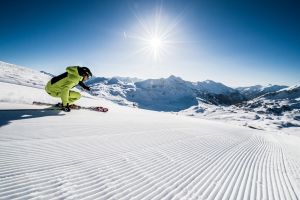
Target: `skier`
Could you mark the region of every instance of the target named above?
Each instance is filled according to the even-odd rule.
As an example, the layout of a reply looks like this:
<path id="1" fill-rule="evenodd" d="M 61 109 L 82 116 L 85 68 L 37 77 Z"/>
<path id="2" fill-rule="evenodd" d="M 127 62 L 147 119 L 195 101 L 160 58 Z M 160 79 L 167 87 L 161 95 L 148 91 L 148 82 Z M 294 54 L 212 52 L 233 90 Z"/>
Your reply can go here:
<path id="1" fill-rule="evenodd" d="M 91 71 L 86 67 L 74 66 L 70 66 L 66 68 L 66 72 L 58 76 L 52 78 L 47 84 L 45 88 L 46 92 L 50 95 L 54 97 L 60 97 L 62 101 L 62 109 L 66 112 L 70 112 L 71 109 L 75 109 L 80 108 L 73 103 L 77 100 L 80 99 L 81 95 L 79 92 L 77 92 L 70 90 L 72 88 L 79 84 L 80 86 L 86 90 L 90 91 L 90 87 L 87 86 L 82 82 L 88 80 L 92 75 Z"/>

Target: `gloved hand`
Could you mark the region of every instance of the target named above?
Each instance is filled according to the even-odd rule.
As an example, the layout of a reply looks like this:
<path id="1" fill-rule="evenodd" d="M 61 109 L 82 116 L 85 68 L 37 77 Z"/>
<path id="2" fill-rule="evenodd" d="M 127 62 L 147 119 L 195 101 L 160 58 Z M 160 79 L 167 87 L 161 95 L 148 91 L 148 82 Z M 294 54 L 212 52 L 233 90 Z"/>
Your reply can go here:
<path id="1" fill-rule="evenodd" d="M 67 105 L 62 107 L 62 110 L 66 112 L 70 112 L 71 110 L 68 104 Z"/>
<path id="2" fill-rule="evenodd" d="M 88 85 L 85 89 L 88 91 L 91 91 L 91 89 Z"/>

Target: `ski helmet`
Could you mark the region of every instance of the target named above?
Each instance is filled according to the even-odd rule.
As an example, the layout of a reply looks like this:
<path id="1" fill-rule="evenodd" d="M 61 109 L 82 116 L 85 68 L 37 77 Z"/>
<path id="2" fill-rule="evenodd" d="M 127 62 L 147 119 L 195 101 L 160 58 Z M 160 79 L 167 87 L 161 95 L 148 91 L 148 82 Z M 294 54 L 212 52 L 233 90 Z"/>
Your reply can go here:
<path id="1" fill-rule="evenodd" d="M 78 72 L 80 76 L 86 76 L 91 77 L 92 75 L 92 74 L 89 68 L 85 67 L 78 67 Z"/>

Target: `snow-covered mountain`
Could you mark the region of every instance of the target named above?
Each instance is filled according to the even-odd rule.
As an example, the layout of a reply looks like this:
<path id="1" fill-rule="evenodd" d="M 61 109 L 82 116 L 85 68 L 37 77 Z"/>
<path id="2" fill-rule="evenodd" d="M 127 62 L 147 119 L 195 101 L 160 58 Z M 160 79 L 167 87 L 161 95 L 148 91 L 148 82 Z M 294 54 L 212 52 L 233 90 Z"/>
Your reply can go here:
<path id="1" fill-rule="evenodd" d="M 287 111 L 296 112 L 300 111 L 300 85 L 296 85 L 291 87 L 290 87 L 279 90 L 275 92 L 271 92 L 249 101 L 245 104 L 241 104 L 241 106 L 246 108 L 255 110 L 256 112 L 263 113 L 271 113 L 275 115 L 281 115 L 285 112 Z"/>
<path id="2" fill-rule="evenodd" d="M 131 78 L 133 77 L 125 77 L 115 76 L 112 78 L 115 78 L 125 83 L 133 83 L 137 82 L 142 81 L 142 79 L 135 77 Z"/>
<path id="3" fill-rule="evenodd" d="M 167 78 L 155 79 L 150 79 L 143 81 L 137 82 L 134 84 L 135 88 L 126 92 L 126 96 L 127 100 L 137 103 L 139 107 L 153 110 L 162 111 L 178 111 L 196 104 L 196 96 L 193 90 L 191 83 L 185 81 L 178 77 L 172 76 Z"/>
<path id="4" fill-rule="evenodd" d="M 142 108 L 160 111 L 178 111 L 189 108 L 194 105 L 197 105 L 199 100 L 202 101 L 217 105 L 232 105 L 244 101 L 245 97 L 236 90 L 219 83 L 212 81 L 199 82 L 195 83 L 183 80 L 179 77 L 171 76 L 167 78 L 155 79 L 151 79 L 133 82 L 133 81 L 128 82 L 116 77 L 110 79 L 104 78 L 96 78 L 88 82 L 95 92 L 102 96 L 123 104 L 132 104 Z"/>
<path id="5" fill-rule="evenodd" d="M 226 94 L 235 93 L 236 91 L 235 89 L 225 86 L 224 84 L 215 82 L 211 80 L 205 80 L 207 81 L 197 82 L 196 88 L 201 91 L 208 93 L 219 94 Z"/>
<path id="6" fill-rule="evenodd" d="M 300 98 L 300 85 L 295 85 L 293 86 L 276 91 L 269 93 L 266 94 L 262 96 L 262 98 L 271 99 L 282 99 L 282 100 L 286 99 L 291 100 Z"/>
<path id="7" fill-rule="evenodd" d="M 254 85 L 256 86 L 246 87 L 240 87 L 236 88 L 239 92 L 245 96 L 248 100 L 250 100 L 263 95 L 271 92 L 275 92 L 282 89 L 286 88 L 289 86 L 272 85 L 264 86 L 258 85 Z"/>
<path id="8" fill-rule="evenodd" d="M 251 100 L 236 104 L 237 105 L 224 106 L 214 105 L 207 103 L 199 101 L 199 104 L 187 109 L 180 112 L 182 114 L 188 115 L 201 118 L 216 120 L 226 121 L 233 123 L 258 129 L 271 130 L 280 130 L 284 128 L 289 128 L 293 127 L 296 128 L 295 131 L 299 131 L 298 129 L 300 126 L 300 85 L 296 85 L 288 88 L 281 89 L 275 92 L 270 92 L 258 97 Z"/>

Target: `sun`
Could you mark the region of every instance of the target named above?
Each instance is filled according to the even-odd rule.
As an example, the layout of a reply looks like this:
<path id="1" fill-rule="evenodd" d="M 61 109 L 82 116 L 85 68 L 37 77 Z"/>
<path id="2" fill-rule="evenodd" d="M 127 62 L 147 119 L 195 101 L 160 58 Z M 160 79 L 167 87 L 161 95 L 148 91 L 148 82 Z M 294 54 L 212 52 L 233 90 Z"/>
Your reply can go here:
<path id="1" fill-rule="evenodd" d="M 154 38 L 153 38 L 149 40 L 149 44 L 153 50 L 160 50 L 158 49 L 162 48 L 163 44 L 162 46 L 163 43 L 161 39 L 156 37 Z"/>
<path id="2" fill-rule="evenodd" d="M 124 38 L 130 40 L 134 44 L 138 46 L 136 51 L 131 54 L 132 57 L 140 54 L 146 57 L 150 57 L 153 61 L 157 62 L 161 61 L 167 57 L 167 56 L 172 54 L 172 50 L 176 49 L 176 44 L 181 43 L 176 38 L 176 33 L 180 27 L 178 27 L 179 23 L 181 19 L 181 15 L 171 18 L 163 14 L 162 5 L 156 9 L 156 13 L 145 18 L 140 16 L 137 12 L 133 12 L 138 22 L 136 29 L 132 31 L 128 32 L 124 32 Z"/>
<path id="3" fill-rule="evenodd" d="M 150 54 L 152 54 L 154 60 L 158 60 L 160 57 L 162 53 L 165 49 L 164 42 L 160 37 L 153 37 L 147 40 L 147 46 L 146 48 L 149 53 L 150 51 Z"/>

